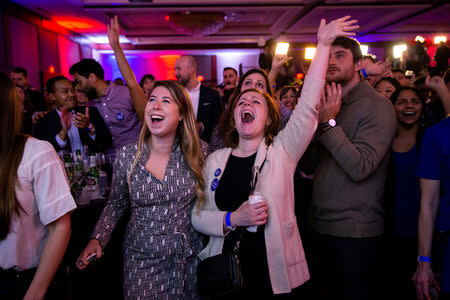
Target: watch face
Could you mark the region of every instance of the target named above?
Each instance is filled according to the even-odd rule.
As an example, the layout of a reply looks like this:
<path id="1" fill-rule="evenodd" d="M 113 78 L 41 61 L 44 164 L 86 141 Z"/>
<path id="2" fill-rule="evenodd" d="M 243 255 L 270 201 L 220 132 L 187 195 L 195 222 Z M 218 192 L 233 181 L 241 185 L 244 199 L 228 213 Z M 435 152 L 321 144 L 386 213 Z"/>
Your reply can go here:
<path id="1" fill-rule="evenodd" d="M 330 119 L 329 122 L 328 122 L 331 127 L 337 126 L 336 125 L 336 121 L 334 119 Z"/>

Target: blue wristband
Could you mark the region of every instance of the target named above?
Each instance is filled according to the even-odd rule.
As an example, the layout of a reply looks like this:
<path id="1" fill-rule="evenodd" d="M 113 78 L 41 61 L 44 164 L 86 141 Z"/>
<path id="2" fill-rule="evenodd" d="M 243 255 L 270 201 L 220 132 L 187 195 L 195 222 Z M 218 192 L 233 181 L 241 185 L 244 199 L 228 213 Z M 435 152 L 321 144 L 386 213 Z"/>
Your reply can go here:
<path id="1" fill-rule="evenodd" d="M 431 257 L 423 256 L 418 256 L 418 261 L 431 263 Z"/>
<path id="2" fill-rule="evenodd" d="M 368 74 L 367 74 L 365 69 L 364 68 L 361 70 L 364 77 L 367 78 L 368 76 Z"/>
<path id="3" fill-rule="evenodd" d="M 227 212 L 226 216 L 225 217 L 226 227 L 231 230 L 234 230 L 235 228 L 236 227 L 232 227 L 231 224 L 230 220 L 231 212 Z"/>

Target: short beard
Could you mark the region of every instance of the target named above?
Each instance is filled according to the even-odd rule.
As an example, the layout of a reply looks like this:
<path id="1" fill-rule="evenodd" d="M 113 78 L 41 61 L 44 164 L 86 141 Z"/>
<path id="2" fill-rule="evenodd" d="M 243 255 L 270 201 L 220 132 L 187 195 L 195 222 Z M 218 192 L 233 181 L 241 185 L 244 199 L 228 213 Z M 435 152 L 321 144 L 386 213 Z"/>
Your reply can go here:
<path id="1" fill-rule="evenodd" d="M 184 87 L 188 84 L 189 80 L 186 79 L 181 77 L 181 78 L 178 79 L 177 77 L 177 79 L 178 83 L 182 85 Z"/>
<path id="2" fill-rule="evenodd" d="M 89 100 L 93 100 L 97 98 L 97 96 L 96 89 L 92 87 L 89 87 L 85 92 L 87 97 Z"/>

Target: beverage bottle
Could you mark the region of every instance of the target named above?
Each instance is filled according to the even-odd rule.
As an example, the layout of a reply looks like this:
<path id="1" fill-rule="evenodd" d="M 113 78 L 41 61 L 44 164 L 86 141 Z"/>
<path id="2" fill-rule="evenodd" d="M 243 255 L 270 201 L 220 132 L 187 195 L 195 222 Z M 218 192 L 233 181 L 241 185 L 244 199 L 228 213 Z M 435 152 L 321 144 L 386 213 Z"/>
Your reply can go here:
<path id="1" fill-rule="evenodd" d="M 65 170 L 69 181 L 72 181 L 75 175 L 74 172 L 74 166 L 71 154 L 68 152 L 66 152 L 63 156 Z"/>
<path id="2" fill-rule="evenodd" d="M 83 159 L 82 158 L 81 151 L 82 150 L 78 149 L 76 151 L 75 170 L 76 168 L 76 177 L 81 178 L 83 177 L 84 171 Z"/>
<path id="3" fill-rule="evenodd" d="M 95 156 L 90 156 L 90 164 L 89 169 L 87 173 L 87 185 L 89 190 L 94 191 L 99 190 L 99 170 L 96 164 L 96 161 Z"/>
<path id="4" fill-rule="evenodd" d="M 249 201 L 248 199 L 250 205 L 255 204 L 255 203 L 265 201 L 265 199 L 260 192 L 258 192 L 254 191 L 249 197 Z M 258 226 L 251 226 L 247 227 L 247 229 L 249 232 L 256 232 Z"/>
<path id="5" fill-rule="evenodd" d="M 83 147 L 82 159 L 83 158 L 84 173 L 87 173 L 88 169 L 90 165 L 89 162 L 90 156 L 89 152 L 88 147 L 89 146 L 85 145 Z"/>

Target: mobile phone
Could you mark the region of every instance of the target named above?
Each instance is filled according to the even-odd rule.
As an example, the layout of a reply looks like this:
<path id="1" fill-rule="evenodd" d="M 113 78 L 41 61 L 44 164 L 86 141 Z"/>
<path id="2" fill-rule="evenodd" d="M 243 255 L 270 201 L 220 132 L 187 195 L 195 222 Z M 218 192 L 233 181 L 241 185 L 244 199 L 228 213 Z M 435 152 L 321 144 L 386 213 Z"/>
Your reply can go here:
<path id="1" fill-rule="evenodd" d="M 77 113 L 85 114 L 86 108 L 86 106 L 76 106 L 74 110 L 76 114 Z"/>
<path id="2" fill-rule="evenodd" d="M 87 260 L 87 264 L 89 264 L 93 262 L 97 259 L 97 255 L 96 253 L 92 253 L 85 259 Z M 81 260 L 79 263 L 80 267 L 81 266 L 85 265 Z"/>

